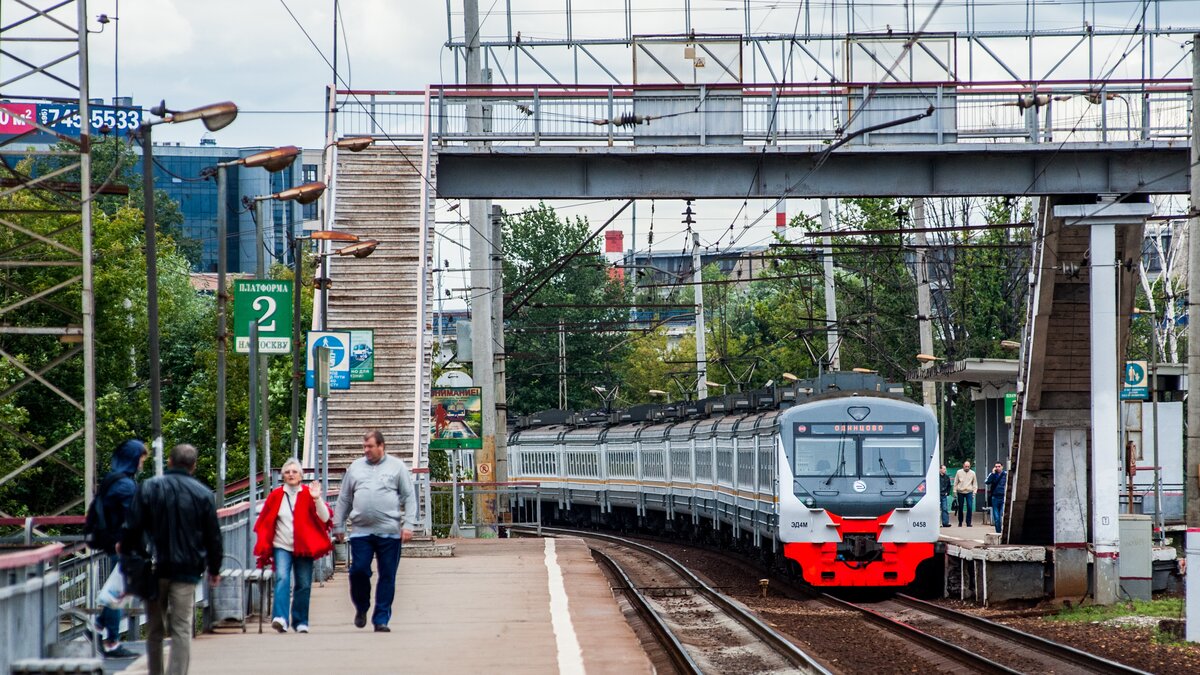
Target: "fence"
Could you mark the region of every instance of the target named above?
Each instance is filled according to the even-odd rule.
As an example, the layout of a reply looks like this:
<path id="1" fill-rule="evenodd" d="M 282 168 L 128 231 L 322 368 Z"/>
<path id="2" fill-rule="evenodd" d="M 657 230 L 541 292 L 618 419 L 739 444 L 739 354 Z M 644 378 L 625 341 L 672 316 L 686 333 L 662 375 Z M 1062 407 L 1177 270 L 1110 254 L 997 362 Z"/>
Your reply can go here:
<path id="1" fill-rule="evenodd" d="M 713 85 L 688 88 L 633 86 L 430 86 L 428 113 L 423 91 L 339 91 L 339 132 L 346 135 L 377 135 L 400 141 L 419 141 L 427 113 L 436 143 L 441 145 L 478 140 L 540 144 L 560 143 L 659 144 L 664 142 L 717 143 L 825 143 L 841 138 L 843 126 L 852 130 L 934 109 L 930 119 L 863 136 L 855 140 L 868 145 L 871 140 L 932 143 L 1186 140 L 1189 136 L 1190 80 L 1146 80 L 1015 82 L 937 82 L 888 85 L 873 83 L 842 83 L 827 86 Z M 467 117 L 483 109 L 485 132 L 468 133 Z"/>
<path id="2" fill-rule="evenodd" d="M 430 484 L 429 513 L 432 535 L 446 537 L 486 538 L 499 535 L 498 528 L 517 526 L 536 528 L 540 534 L 541 516 L 541 484 L 530 482 L 514 482 L 506 483 L 463 481 L 459 482 L 434 482 Z"/>
<path id="3" fill-rule="evenodd" d="M 0 673 L 7 673 L 11 663 L 20 659 L 41 657 L 47 648 L 58 639 L 58 588 L 60 579 L 59 558 L 64 548 L 63 544 L 48 544 L 38 548 L 0 554 Z"/>

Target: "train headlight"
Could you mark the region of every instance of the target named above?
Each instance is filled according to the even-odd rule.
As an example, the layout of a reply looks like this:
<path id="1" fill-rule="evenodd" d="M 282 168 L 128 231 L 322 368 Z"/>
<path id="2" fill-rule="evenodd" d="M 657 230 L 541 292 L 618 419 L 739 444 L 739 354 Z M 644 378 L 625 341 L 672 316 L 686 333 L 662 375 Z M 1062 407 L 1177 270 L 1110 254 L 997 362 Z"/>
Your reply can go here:
<path id="1" fill-rule="evenodd" d="M 909 497 L 905 499 L 904 504 L 909 507 L 910 507 L 914 506 L 917 500 L 912 497 Z"/>
<path id="2" fill-rule="evenodd" d="M 811 507 L 815 504 L 815 500 L 812 496 L 805 498 L 804 502 L 807 506 Z"/>

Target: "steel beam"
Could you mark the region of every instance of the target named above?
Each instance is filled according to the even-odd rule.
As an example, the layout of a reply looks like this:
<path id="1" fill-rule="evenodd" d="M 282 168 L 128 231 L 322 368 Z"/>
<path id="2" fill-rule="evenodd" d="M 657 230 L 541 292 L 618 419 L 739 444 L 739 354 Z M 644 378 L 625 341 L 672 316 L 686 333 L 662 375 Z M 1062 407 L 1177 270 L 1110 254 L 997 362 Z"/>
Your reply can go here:
<path id="1" fill-rule="evenodd" d="M 530 147 L 442 148 L 438 154 L 438 193 L 445 198 L 476 199 L 502 196 L 508 199 L 586 199 L 659 198 L 702 199 L 858 197 L 947 197 L 986 195 L 1117 194 L 1179 194 L 1188 192 L 1188 145 L 1174 142 L 1131 142 L 1125 143 L 1005 144 L 912 145 L 839 149 L 817 170 L 812 169 L 822 153 L 822 146 L 645 148 L 627 147 Z"/>

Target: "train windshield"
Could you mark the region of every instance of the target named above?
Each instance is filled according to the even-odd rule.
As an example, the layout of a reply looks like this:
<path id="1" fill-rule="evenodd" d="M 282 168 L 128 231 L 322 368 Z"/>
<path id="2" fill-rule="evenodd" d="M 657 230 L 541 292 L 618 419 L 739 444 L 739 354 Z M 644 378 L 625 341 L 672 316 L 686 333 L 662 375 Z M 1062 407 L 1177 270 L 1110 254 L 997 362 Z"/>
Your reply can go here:
<path id="1" fill-rule="evenodd" d="M 794 470 L 796 476 L 819 476 L 823 477 L 847 475 L 857 475 L 857 461 L 856 438 L 852 436 L 828 437 L 808 437 L 797 437 L 795 444 Z"/>
<path id="2" fill-rule="evenodd" d="M 924 476 L 925 462 L 922 437 L 863 437 L 862 442 L 863 468 L 862 476 Z"/>

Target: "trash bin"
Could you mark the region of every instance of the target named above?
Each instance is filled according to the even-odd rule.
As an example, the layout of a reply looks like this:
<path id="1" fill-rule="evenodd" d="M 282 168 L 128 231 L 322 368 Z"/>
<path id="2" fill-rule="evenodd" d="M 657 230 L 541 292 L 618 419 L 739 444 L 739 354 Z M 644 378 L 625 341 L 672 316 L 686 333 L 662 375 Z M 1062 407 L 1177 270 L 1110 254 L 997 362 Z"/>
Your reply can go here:
<path id="1" fill-rule="evenodd" d="M 230 621 L 240 623 L 244 623 L 246 619 L 246 604 L 244 594 L 245 585 L 239 559 L 227 555 L 224 560 L 233 562 L 235 568 L 223 568 L 220 577 L 220 583 L 212 588 L 212 614 L 214 624 Z"/>

